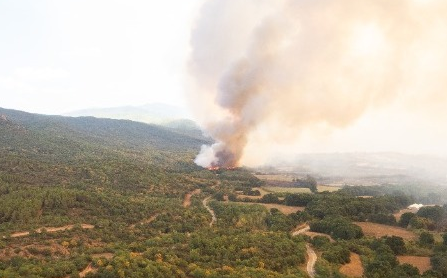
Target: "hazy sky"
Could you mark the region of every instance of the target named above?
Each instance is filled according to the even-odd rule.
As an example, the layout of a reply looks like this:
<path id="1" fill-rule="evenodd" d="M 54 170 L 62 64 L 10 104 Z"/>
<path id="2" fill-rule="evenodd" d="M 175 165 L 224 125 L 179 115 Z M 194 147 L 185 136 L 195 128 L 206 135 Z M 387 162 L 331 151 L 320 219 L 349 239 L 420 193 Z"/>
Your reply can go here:
<path id="1" fill-rule="evenodd" d="M 199 0 L 178 1 L 174 0 L 152 1 L 139 1 L 83 0 L 67 1 L 1 0 L 0 5 L 0 107 L 16 109 L 40 113 L 56 114 L 82 108 L 119 106 L 124 105 L 139 105 L 152 102 L 163 102 L 178 105 L 184 105 L 184 69 L 189 49 L 189 39 L 194 17 L 198 10 Z"/>
<path id="2" fill-rule="evenodd" d="M 238 116 L 257 120 L 241 137 L 247 141 L 241 163 L 248 164 L 264 161 L 270 153 L 356 151 L 394 151 L 420 153 L 447 154 L 447 17 L 447 2 L 443 0 L 311 0 L 233 0 L 166 0 L 162 1 L 60 0 L 1 0 L 0 5 L 0 107 L 50 114 L 58 114 L 84 108 L 122 106 L 161 102 L 184 106 L 192 100 L 195 116 L 204 127 L 211 121 L 221 121 L 232 101 L 238 104 Z M 258 86 L 250 82 L 259 80 L 262 90 L 249 99 L 234 89 Z"/>

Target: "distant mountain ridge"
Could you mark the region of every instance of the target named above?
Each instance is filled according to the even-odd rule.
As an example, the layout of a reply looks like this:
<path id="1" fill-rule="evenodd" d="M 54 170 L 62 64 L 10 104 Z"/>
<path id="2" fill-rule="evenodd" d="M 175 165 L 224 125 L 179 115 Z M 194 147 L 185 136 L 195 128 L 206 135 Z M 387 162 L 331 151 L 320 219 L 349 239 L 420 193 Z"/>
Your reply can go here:
<path id="1" fill-rule="evenodd" d="M 64 116 L 91 116 L 100 118 L 125 119 L 147 123 L 162 124 L 167 124 L 173 121 L 181 120 L 188 120 L 193 123 L 190 113 L 184 108 L 162 103 L 151 103 L 139 106 L 126 106 L 103 108 L 99 108 L 85 109 L 74 111 L 64 114 Z"/>

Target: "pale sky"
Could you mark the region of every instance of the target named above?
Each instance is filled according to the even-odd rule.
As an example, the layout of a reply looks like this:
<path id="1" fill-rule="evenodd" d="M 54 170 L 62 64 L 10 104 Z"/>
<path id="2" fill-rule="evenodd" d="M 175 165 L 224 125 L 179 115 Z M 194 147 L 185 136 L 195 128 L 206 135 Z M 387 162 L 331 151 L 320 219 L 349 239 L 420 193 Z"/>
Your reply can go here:
<path id="1" fill-rule="evenodd" d="M 185 106 L 184 75 L 189 49 L 190 34 L 201 0 L 128 1 L 92 0 L 61 1 L 1 0 L 0 5 L 0 107 L 47 114 L 58 114 L 84 108 L 105 107 L 128 105 L 141 105 L 154 102 L 161 102 L 181 106 Z"/>
<path id="2" fill-rule="evenodd" d="M 259 31 L 265 18 L 277 17 L 281 23 L 284 14 L 294 10 L 293 5 L 302 4 L 290 19 L 298 25 L 299 35 L 292 28 L 278 28 L 278 34 L 284 33 L 286 40 L 276 42 L 278 61 L 265 68 L 275 75 L 260 79 L 273 88 L 266 99 L 279 113 L 265 113 L 261 121 L 247 133 L 248 143 L 244 151 L 251 156 L 242 162 L 261 161 L 267 157 L 261 150 L 272 153 L 354 151 L 390 151 L 447 154 L 447 94 L 445 90 L 447 86 L 447 3 L 443 0 L 398 0 L 400 6 L 388 1 L 352 1 L 347 0 L 289 1 L 252 0 L 238 1 L 218 0 L 210 1 L 207 9 L 199 9 L 205 0 L 123 1 L 101 0 L 0 0 L 0 107 L 45 114 L 61 114 L 80 109 L 144 104 L 158 102 L 187 107 L 187 96 L 192 99 L 197 120 L 202 124 L 218 115 L 214 101 L 224 74 L 242 57 L 252 54 L 254 42 L 266 40 Z M 195 75 L 198 89 L 190 91 L 187 66 L 192 57 L 202 70 Z M 311 95 L 302 88 L 310 88 L 327 95 Z M 358 64 L 365 70 L 338 70 Z M 292 4 L 292 9 L 283 10 L 279 2 Z M 284 96 L 278 101 L 276 90 Z M 344 44 L 352 36 L 348 49 Z M 255 104 L 246 106 L 259 108 L 254 98 Z M 343 112 L 353 112 L 349 118 Z M 194 91 L 203 92 L 198 98 Z M 359 107 L 360 111 L 345 109 Z"/>

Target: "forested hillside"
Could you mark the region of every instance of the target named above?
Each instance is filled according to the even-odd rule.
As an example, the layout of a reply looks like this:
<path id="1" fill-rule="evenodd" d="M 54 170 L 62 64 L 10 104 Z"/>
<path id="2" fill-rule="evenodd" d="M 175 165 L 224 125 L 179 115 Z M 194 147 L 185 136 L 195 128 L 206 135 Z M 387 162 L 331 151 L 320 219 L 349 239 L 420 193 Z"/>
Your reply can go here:
<path id="1" fill-rule="evenodd" d="M 39 115 L 4 109 L 0 109 L 0 277 L 194 277 L 232 277 L 356 277 L 446 277 L 447 235 L 443 233 L 447 226 L 446 206 L 426 207 L 414 213 L 403 210 L 415 200 L 401 192 L 373 194 L 367 198 L 357 196 L 360 188 L 347 188 L 335 192 L 290 193 L 284 192 L 267 192 L 262 182 L 247 169 L 220 170 L 212 171 L 196 166 L 192 161 L 203 143 L 210 143 L 196 130 L 187 131 L 123 120 L 98 119 L 90 117 L 77 118 Z M 419 269 L 403 262 L 414 259 L 427 262 Z M 354 264 L 358 272 L 346 271 Z M 310 259 L 317 256 L 316 264 Z"/>

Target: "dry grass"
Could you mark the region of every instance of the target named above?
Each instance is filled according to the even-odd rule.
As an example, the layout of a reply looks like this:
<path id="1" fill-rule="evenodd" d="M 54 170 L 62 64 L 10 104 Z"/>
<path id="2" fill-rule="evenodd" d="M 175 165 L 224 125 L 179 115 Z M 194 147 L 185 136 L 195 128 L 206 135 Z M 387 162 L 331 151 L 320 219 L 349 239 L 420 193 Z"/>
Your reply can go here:
<path id="1" fill-rule="evenodd" d="M 251 189 L 253 190 L 257 190 L 259 191 L 261 195 L 259 196 L 252 196 L 240 194 L 237 195 L 238 200 L 239 199 L 243 199 L 248 198 L 246 199 L 256 200 L 261 198 L 265 195 L 271 193 L 271 191 L 268 191 L 263 188 L 257 187 L 255 187 Z"/>
<path id="2" fill-rule="evenodd" d="M 431 269 L 430 258 L 430 257 L 407 256 L 397 256 L 399 263 L 402 264 L 406 263 L 414 266 L 418 268 L 420 272 L 420 273 L 424 273 L 426 271 Z"/>
<path id="3" fill-rule="evenodd" d="M 293 176 L 281 174 L 273 174 L 271 175 L 255 175 L 258 179 L 268 181 L 277 181 L 292 182 L 294 178 Z"/>
<path id="4" fill-rule="evenodd" d="M 317 185 L 318 192 L 322 192 L 327 191 L 332 192 L 337 191 L 341 189 L 341 187 L 337 186 L 320 185 Z"/>
<path id="5" fill-rule="evenodd" d="M 380 224 L 368 222 L 354 222 L 354 223 L 362 228 L 363 232 L 366 236 L 370 236 L 374 237 L 379 238 L 383 236 L 398 236 L 403 238 L 407 240 L 412 240 L 416 238 L 418 236 L 412 232 L 402 228 Z"/>
<path id="6" fill-rule="evenodd" d="M 282 205 L 278 204 L 259 204 L 270 210 L 271 208 L 275 208 L 282 212 L 282 213 L 287 214 L 295 213 L 299 211 L 304 211 L 305 207 L 289 206 Z"/>
<path id="7" fill-rule="evenodd" d="M 230 202 L 235 204 L 250 205 L 259 205 L 263 206 L 269 210 L 272 208 L 276 208 L 277 209 L 283 213 L 287 215 L 288 214 L 295 213 L 299 211 L 304 211 L 305 207 L 292 206 L 288 206 L 277 204 L 267 204 L 259 203 L 241 202 Z"/>
<path id="8" fill-rule="evenodd" d="M 308 188 L 304 188 L 286 187 L 280 187 L 270 186 L 266 186 L 262 188 L 266 191 L 274 193 L 311 193 L 311 192 Z"/>
<path id="9" fill-rule="evenodd" d="M 364 271 L 362 263 L 359 255 L 355 253 L 351 253 L 350 256 L 350 263 L 344 265 L 340 268 L 340 272 L 345 275 L 349 277 L 362 277 Z"/>

